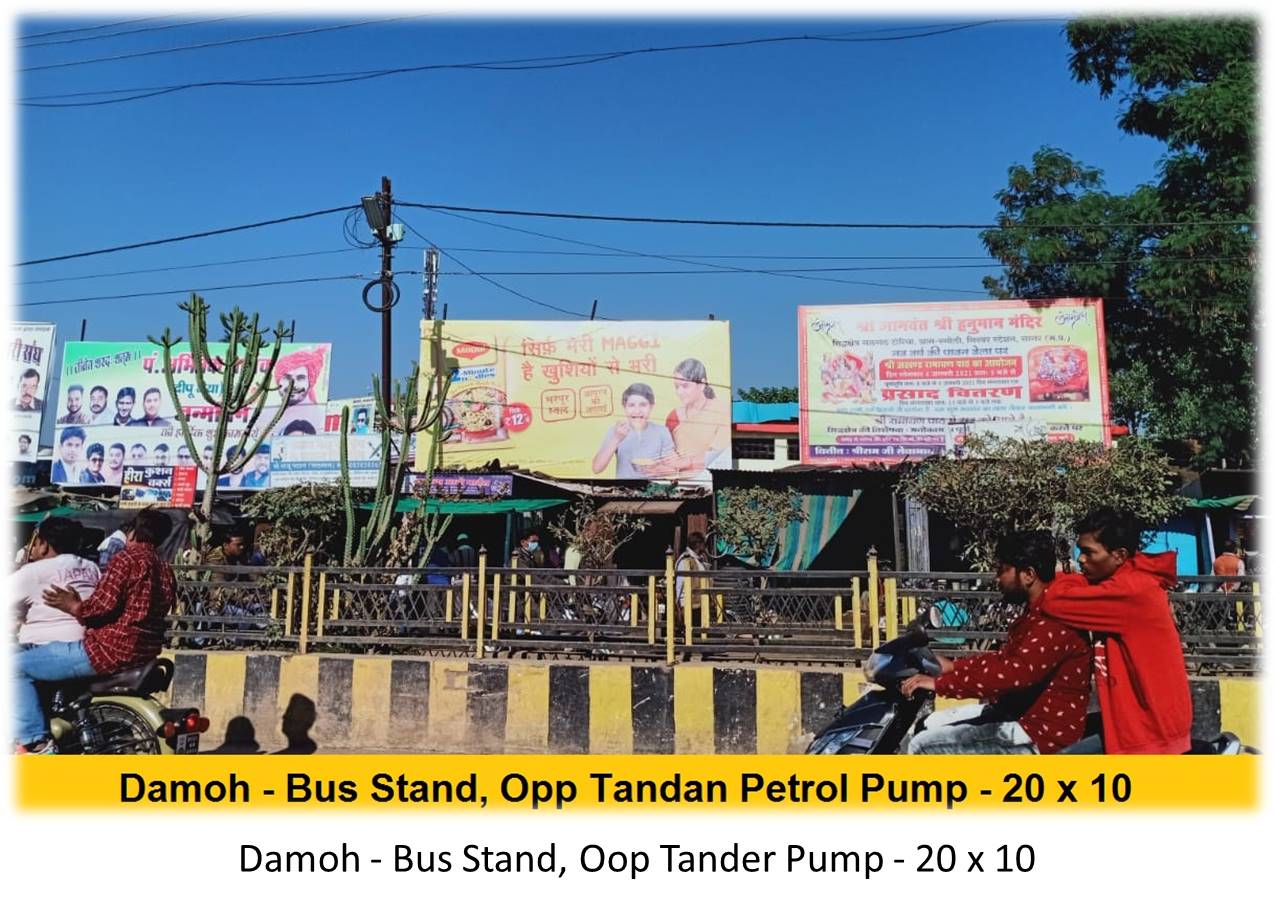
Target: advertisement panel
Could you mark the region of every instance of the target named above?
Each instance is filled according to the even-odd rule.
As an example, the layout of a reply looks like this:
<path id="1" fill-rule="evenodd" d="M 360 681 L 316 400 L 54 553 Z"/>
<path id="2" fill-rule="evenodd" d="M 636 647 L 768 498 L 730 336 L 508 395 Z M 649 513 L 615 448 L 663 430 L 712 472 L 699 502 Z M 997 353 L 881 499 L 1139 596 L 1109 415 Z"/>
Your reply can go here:
<path id="1" fill-rule="evenodd" d="M 270 462 L 270 487 L 278 488 L 308 483 L 337 482 L 340 478 L 340 450 L 341 438 L 339 434 L 325 434 L 312 437 L 294 436 L 281 437 L 272 443 Z M 375 488 L 378 483 L 381 454 L 381 435 L 348 436 L 347 448 L 350 483 L 352 487 Z"/>
<path id="2" fill-rule="evenodd" d="M 373 396 L 364 396 L 329 400 L 326 406 L 326 414 L 323 432 L 339 433 L 342 408 L 348 406 L 350 410 L 350 419 L 348 434 L 355 435 L 364 435 L 373 432 L 377 425 L 376 407 Z"/>
<path id="3" fill-rule="evenodd" d="M 874 462 L 897 463 L 952 451 L 967 434 L 984 433 L 1007 437 L 1111 442 L 1102 301 L 1098 299 L 1056 299 L 1052 300 L 866 304 L 798 308 L 801 461 L 806 464 L 850 465 Z"/>
<path id="4" fill-rule="evenodd" d="M 10 394 L 8 406 L 10 413 L 8 441 L 9 459 L 34 463 L 36 459 L 53 355 L 56 326 L 50 323 L 17 322 L 11 324 L 12 341 L 7 384 Z"/>
<path id="5" fill-rule="evenodd" d="M 179 407 L 195 422 L 212 424 L 219 410 L 206 404 L 196 384 L 194 360 L 186 343 L 175 348 L 173 359 L 177 400 L 172 399 L 164 376 L 161 347 L 145 342 L 68 342 L 64 348 L 59 399 L 55 409 L 57 425 L 103 425 L 153 428 L 169 425 Z M 319 422 L 313 425 L 316 432 L 321 428 L 328 394 L 331 344 L 285 344 L 273 371 L 273 380 L 286 386 L 289 379 L 293 381 L 289 407 L 320 406 Z M 207 387 L 215 396 L 222 388 L 219 374 L 207 372 Z M 225 344 L 210 344 L 210 352 L 214 358 L 226 355 Z M 258 359 L 258 373 L 269 368 L 269 358 L 265 354 Z M 251 410 L 246 409 L 234 415 L 237 422 L 246 422 Z M 282 404 L 282 390 L 269 405 Z"/>
<path id="6" fill-rule="evenodd" d="M 557 477 L 710 480 L 709 468 L 730 465 L 730 407 L 731 395 L 729 322 L 654 321 L 512 322 L 448 321 L 441 325 L 442 354 L 456 363 L 445 411 L 443 468 L 474 468 L 494 460 Z M 432 322 L 422 323 L 423 362 L 430 362 Z M 429 446 L 424 438 L 418 446 L 417 469 L 424 469 Z"/>
<path id="7" fill-rule="evenodd" d="M 197 470 L 193 467 L 136 467 L 126 466 L 123 470 L 119 502 L 121 508 L 141 508 L 154 505 L 163 507 L 186 508 L 193 506 Z"/>
<path id="8" fill-rule="evenodd" d="M 195 466 L 195 456 L 204 459 L 210 456 L 215 436 L 215 425 L 198 421 L 190 426 L 190 436 L 196 447 L 193 455 L 177 419 L 153 426 L 67 425 L 57 427 L 54 435 L 51 481 L 57 484 L 76 485 L 98 484 L 121 485 L 123 467 Z M 288 406 L 275 425 L 270 438 L 257 453 L 266 455 L 267 472 L 272 445 L 284 437 L 316 437 L 315 427 L 324 425 L 325 405 Z M 261 488 L 268 484 L 250 464 L 245 470 L 219 478 L 219 487 Z M 234 420 L 226 435 L 226 452 L 230 452 L 243 442 L 247 422 Z M 266 407 L 250 437 L 256 439 L 277 413 L 278 407 Z M 202 470 L 198 471 L 198 488 L 205 487 L 205 477 Z"/>

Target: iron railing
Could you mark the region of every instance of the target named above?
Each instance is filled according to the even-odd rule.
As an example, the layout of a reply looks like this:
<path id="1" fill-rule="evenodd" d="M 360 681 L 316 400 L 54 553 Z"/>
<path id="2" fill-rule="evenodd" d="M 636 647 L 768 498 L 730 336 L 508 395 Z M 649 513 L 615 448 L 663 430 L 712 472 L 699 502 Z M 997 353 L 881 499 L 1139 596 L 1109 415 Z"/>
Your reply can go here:
<path id="1" fill-rule="evenodd" d="M 574 570 L 486 566 L 485 557 L 475 569 L 352 567 L 313 565 L 265 567 L 178 565 L 179 603 L 169 620 L 171 644 L 182 647 L 357 652 L 407 652 L 482 656 L 677 660 L 702 659 L 855 664 L 914 621 L 927 629 L 937 650 L 952 655 L 989 648 L 1002 639 L 1020 607 L 1005 603 L 990 574 L 878 571 L 874 558 L 865 572 L 678 571 L 671 556 L 663 570 Z M 1256 670 L 1262 650 L 1260 579 L 1188 576 L 1170 594 L 1189 666 L 1196 672 L 1250 673 Z"/>

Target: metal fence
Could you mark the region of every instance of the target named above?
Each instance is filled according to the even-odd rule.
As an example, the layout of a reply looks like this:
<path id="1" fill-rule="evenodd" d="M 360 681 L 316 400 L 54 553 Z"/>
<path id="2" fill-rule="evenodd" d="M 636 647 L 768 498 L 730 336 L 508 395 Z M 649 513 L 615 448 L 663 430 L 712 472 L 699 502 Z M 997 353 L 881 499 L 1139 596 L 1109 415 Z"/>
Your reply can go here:
<path id="1" fill-rule="evenodd" d="M 181 647 L 377 653 L 396 652 L 522 658 L 618 658 L 674 661 L 694 659 L 853 664 L 915 620 L 928 630 L 937 650 L 954 655 L 989 648 L 1002 638 L 1021 607 L 1005 603 L 990 574 L 877 571 L 875 559 L 861 572 L 678 571 L 671 556 L 663 570 L 565 570 L 486 566 L 484 558 L 476 569 L 343 567 L 304 565 L 278 567 L 178 566 L 179 605 L 170 619 L 171 642 Z M 1189 666 L 1196 672 L 1248 673 L 1256 670 L 1263 647 L 1259 579 L 1187 576 L 1170 595 Z"/>

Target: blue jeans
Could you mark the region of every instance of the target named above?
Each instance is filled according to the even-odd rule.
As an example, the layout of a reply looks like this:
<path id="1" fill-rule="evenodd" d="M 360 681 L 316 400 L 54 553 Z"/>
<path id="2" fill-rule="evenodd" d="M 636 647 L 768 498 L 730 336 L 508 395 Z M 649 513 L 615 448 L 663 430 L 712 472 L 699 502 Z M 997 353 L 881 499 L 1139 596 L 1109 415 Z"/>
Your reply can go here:
<path id="1" fill-rule="evenodd" d="M 984 704 L 969 704 L 935 712 L 926 721 L 926 729 L 913 737 L 909 743 L 907 753 L 915 754 L 1038 754 L 1038 749 L 1017 721 L 983 721 L 986 708 Z"/>
<path id="2" fill-rule="evenodd" d="M 95 676 L 97 672 L 92 668 L 82 641 L 72 642 L 56 642 L 22 647 L 15 657 L 16 692 L 17 742 L 26 744 L 48 736 L 47 725 L 36 687 L 36 681 L 56 681 Z"/>

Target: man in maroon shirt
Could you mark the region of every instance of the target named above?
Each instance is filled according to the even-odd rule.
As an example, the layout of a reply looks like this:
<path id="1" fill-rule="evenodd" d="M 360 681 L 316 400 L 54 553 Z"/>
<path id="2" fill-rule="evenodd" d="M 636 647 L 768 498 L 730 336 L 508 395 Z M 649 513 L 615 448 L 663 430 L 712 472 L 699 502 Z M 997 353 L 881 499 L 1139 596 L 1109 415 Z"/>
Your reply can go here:
<path id="1" fill-rule="evenodd" d="M 1039 610 L 1047 587 L 1054 577 L 1056 553 L 1052 535 L 1044 531 L 1013 533 L 999 540 L 996 552 L 998 585 L 1008 602 L 1024 603 L 1023 611 L 1010 626 L 1007 639 L 996 651 L 953 661 L 940 656 L 941 676 L 916 675 L 905 680 L 900 690 L 909 697 L 919 689 L 932 690 L 941 697 L 980 699 L 980 703 L 936 712 L 927 720 L 925 729 L 912 738 L 907 752 L 914 754 L 950 754 L 983 753 L 1018 754 L 1053 753 L 1081 738 L 1089 699 L 1091 652 L 1088 641 L 1078 632 L 1046 616 Z"/>
<path id="2" fill-rule="evenodd" d="M 35 686 L 37 681 L 54 681 L 113 674 L 153 659 L 161 650 L 165 626 L 164 619 L 174 605 L 176 585 L 172 570 L 156 552 L 156 547 L 171 533 L 171 518 L 159 511 L 145 510 L 137 515 L 124 548 L 113 558 L 93 594 L 83 601 L 75 590 L 52 586 L 42 594 L 44 603 L 76 617 L 85 628 L 84 637 L 65 652 L 48 655 L 35 648 L 18 653 L 16 660 L 18 687 L 18 744 L 21 753 L 50 753 L 47 728 Z"/>

